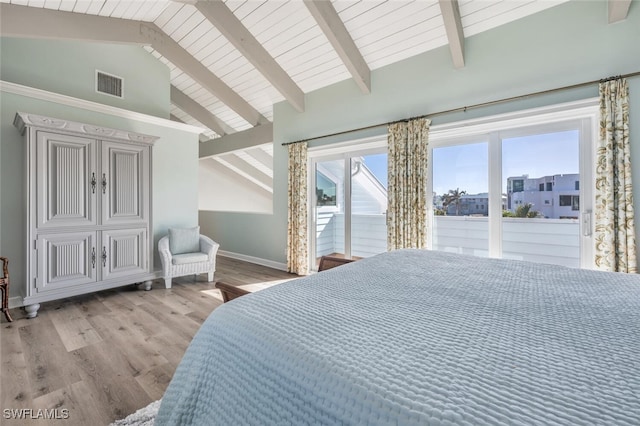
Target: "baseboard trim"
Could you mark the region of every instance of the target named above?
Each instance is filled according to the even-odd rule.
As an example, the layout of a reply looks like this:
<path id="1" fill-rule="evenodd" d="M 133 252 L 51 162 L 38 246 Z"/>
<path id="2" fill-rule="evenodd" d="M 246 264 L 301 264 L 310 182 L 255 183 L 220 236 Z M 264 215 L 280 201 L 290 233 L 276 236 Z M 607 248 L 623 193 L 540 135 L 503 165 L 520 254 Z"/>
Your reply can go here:
<path id="1" fill-rule="evenodd" d="M 13 297 L 10 297 L 8 303 L 10 309 L 18 308 L 24 306 L 23 299 L 21 296 L 17 296 Z"/>
<path id="2" fill-rule="evenodd" d="M 285 263 L 278 262 L 270 260 L 260 258 L 232 252 L 220 250 L 217 251 L 218 255 L 230 258 L 244 261 L 276 269 L 287 272 L 287 267 Z"/>

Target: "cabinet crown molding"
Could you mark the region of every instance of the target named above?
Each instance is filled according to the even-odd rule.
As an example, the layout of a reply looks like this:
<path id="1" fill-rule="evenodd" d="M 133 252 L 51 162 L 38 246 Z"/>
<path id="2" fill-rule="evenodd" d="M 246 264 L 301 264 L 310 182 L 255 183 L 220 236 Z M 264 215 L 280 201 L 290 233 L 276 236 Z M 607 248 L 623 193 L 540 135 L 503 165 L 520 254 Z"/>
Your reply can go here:
<path id="1" fill-rule="evenodd" d="M 26 127 L 33 127 L 41 129 L 66 132 L 103 139 L 111 139 L 128 141 L 147 144 L 154 144 L 160 137 L 145 134 L 132 132 L 105 127 L 76 122 L 63 119 L 48 117 L 29 113 L 17 112 L 14 119 L 14 126 L 17 127 L 21 134 L 24 134 Z"/>

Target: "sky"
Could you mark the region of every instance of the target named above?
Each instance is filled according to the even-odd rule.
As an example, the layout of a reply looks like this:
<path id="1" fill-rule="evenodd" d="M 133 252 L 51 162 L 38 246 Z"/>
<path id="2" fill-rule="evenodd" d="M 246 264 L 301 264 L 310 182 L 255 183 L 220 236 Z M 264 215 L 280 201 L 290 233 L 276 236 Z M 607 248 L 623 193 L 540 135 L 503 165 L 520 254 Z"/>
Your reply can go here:
<path id="1" fill-rule="evenodd" d="M 570 174 L 579 172 L 579 136 L 577 130 L 505 139 L 502 144 L 502 191 L 506 193 L 506 184 L 507 178 L 527 174 L 532 178 L 558 174 Z M 437 148 L 433 149 L 433 172 L 434 192 L 439 195 L 457 188 L 470 194 L 488 192 L 488 142 L 483 142 L 471 144 Z"/>
<path id="2" fill-rule="evenodd" d="M 369 155 L 363 156 L 364 162 L 367 167 L 376 177 L 385 188 L 387 188 L 387 182 L 388 178 L 387 171 L 387 154 L 386 153 L 382 154 Z"/>
<path id="3" fill-rule="evenodd" d="M 506 178 L 526 174 L 531 178 L 559 174 L 579 173 L 579 135 L 577 130 L 503 139 L 502 150 L 503 169 L 502 174 L 502 191 L 506 192 Z M 470 194 L 488 192 L 488 143 L 479 141 L 478 143 L 437 148 L 433 149 L 433 170 L 434 192 L 440 195 L 457 188 Z M 387 184 L 387 154 L 364 155 L 364 163 L 386 188 Z"/>

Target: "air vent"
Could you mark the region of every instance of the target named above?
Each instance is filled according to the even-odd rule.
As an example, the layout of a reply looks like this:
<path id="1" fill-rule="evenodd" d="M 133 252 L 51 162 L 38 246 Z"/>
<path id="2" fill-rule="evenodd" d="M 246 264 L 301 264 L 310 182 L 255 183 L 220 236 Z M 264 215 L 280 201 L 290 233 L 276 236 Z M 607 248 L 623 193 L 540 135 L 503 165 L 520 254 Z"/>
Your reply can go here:
<path id="1" fill-rule="evenodd" d="M 96 71 L 96 88 L 97 92 L 117 97 L 119 98 L 123 98 L 123 79 L 120 77 L 102 72 L 100 71 Z"/>

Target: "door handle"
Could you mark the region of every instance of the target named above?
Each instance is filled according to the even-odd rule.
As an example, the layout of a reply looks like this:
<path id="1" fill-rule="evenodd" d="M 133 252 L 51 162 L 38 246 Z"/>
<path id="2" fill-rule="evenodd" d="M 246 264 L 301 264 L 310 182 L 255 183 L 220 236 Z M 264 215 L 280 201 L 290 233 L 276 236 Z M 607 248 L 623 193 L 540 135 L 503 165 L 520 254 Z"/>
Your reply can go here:
<path id="1" fill-rule="evenodd" d="M 582 232 L 584 237 L 592 235 L 592 213 L 591 211 L 587 211 L 582 213 Z"/>
<path id="2" fill-rule="evenodd" d="M 95 247 L 93 247 L 92 250 L 91 260 L 92 262 L 92 268 L 95 269 L 96 259 L 96 254 Z"/>
<path id="3" fill-rule="evenodd" d="M 103 245 L 102 257 L 103 263 L 103 267 L 106 267 L 106 263 L 107 257 L 106 247 L 104 246 Z"/>
<path id="4" fill-rule="evenodd" d="M 92 173 L 91 184 L 92 189 L 92 193 L 95 194 L 96 186 L 97 182 L 96 178 L 95 173 Z"/>
<path id="5" fill-rule="evenodd" d="M 106 194 L 106 190 L 107 184 L 106 174 L 103 173 L 102 182 L 102 186 L 103 194 Z"/>

